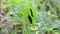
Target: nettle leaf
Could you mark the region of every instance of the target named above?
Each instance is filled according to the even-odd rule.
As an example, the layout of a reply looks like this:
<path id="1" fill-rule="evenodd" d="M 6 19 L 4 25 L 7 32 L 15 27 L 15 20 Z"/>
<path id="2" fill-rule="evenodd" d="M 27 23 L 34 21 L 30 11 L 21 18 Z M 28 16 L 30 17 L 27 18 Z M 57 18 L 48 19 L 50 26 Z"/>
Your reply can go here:
<path id="1" fill-rule="evenodd" d="M 30 6 L 28 7 L 26 7 L 24 11 L 24 17 L 28 25 L 33 24 L 34 24 L 36 19 L 35 20 L 36 16 L 35 8 Z"/>

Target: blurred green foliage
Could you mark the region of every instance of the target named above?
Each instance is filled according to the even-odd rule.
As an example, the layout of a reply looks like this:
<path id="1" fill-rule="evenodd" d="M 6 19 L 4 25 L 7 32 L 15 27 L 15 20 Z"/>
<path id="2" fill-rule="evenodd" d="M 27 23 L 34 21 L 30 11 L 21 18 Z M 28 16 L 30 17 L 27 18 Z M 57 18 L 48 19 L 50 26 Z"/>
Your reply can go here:
<path id="1" fill-rule="evenodd" d="M 7 18 L 12 18 L 15 22 L 18 22 L 19 24 L 23 24 L 24 27 L 23 27 L 23 34 L 46 34 L 47 33 L 47 34 L 60 34 L 59 32 L 60 32 L 60 2 L 59 2 L 60 0 L 6 0 L 4 1 L 3 6 L 1 6 L 2 8 L 10 7 L 8 8 L 9 9 L 8 14 L 5 17 L 7 17 Z M 30 15 L 31 19 L 32 19 L 32 22 L 33 24 L 31 25 L 28 19 L 28 15 Z M 31 14 L 30 9 L 32 9 L 32 13 L 33 13 L 33 18 Z M 15 33 L 15 32 L 11 32 L 11 34 Z M 53 30 L 54 28 L 57 28 L 57 29 Z M 10 16 L 12 14 L 13 16 Z M 35 24 L 35 25 L 34 24 Z M 29 25 L 29 26 L 28 25 Z M 34 25 L 34 26 L 33 26 Z M 52 32 L 52 33 L 51 33 Z"/>

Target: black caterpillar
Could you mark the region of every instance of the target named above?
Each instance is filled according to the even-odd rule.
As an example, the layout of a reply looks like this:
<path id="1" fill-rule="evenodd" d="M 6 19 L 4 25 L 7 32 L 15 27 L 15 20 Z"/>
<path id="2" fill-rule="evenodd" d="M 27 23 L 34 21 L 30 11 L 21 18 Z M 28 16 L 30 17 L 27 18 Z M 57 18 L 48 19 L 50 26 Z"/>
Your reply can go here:
<path id="1" fill-rule="evenodd" d="M 33 17 L 33 13 L 31 8 L 30 10 L 32 18 Z"/>
<path id="2" fill-rule="evenodd" d="M 28 15 L 28 18 L 31 24 L 32 24 L 32 19 L 30 15 Z"/>

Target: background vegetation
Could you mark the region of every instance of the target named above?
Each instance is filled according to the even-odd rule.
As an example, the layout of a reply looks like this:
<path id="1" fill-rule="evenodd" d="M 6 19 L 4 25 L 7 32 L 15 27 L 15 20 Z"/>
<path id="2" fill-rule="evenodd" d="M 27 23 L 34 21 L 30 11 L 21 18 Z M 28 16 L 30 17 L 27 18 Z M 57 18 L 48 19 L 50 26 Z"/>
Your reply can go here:
<path id="1" fill-rule="evenodd" d="M 60 0 L 0 0 L 1 1 L 0 4 L 0 8 L 2 8 L 6 9 L 7 8 L 8 9 L 8 13 L 2 18 L 2 20 L 5 19 L 8 21 L 6 22 L 4 22 L 4 23 L 0 25 L 0 33 L 3 34 L 60 34 Z M 29 19 L 28 16 L 29 14 L 32 20 L 32 23 Z M 4 26 L 6 28 L 1 28 Z M 33 12 L 30 12 L 31 11 Z M 33 15 L 33 16 L 32 17 L 32 15 Z"/>

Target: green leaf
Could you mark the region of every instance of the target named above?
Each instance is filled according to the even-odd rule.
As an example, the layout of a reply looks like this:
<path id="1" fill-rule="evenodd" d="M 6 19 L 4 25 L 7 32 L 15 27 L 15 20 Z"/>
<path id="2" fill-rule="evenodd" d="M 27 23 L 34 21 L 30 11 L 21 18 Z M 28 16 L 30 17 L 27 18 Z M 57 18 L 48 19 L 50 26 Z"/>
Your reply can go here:
<path id="1" fill-rule="evenodd" d="M 25 10 L 24 10 L 24 17 L 28 25 L 30 25 L 31 24 L 28 17 L 28 14 L 31 18 L 32 19 L 32 23 L 34 25 L 35 22 L 35 18 L 36 18 L 36 12 L 35 12 L 35 8 L 31 6 L 25 8 Z M 33 12 L 31 13 L 31 12 Z M 31 11 L 32 10 L 32 11 Z M 33 15 L 33 16 L 32 16 Z"/>

